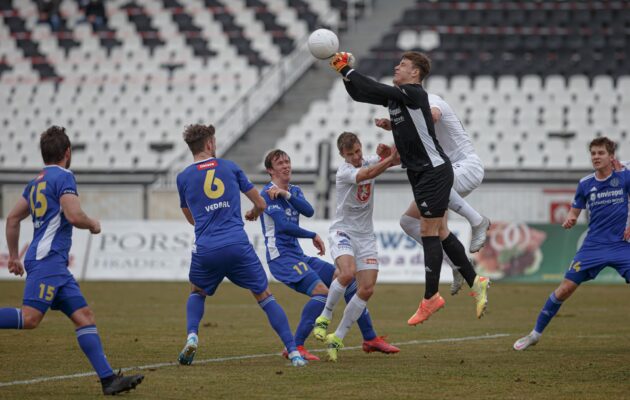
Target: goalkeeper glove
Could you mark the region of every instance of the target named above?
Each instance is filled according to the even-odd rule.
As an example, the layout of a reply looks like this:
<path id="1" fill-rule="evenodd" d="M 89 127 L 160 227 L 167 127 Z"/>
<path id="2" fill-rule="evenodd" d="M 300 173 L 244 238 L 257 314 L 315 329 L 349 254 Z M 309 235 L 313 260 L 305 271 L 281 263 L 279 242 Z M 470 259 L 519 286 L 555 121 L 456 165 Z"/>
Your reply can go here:
<path id="1" fill-rule="evenodd" d="M 351 53 L 347 52 L 338 52 L 331 58 L 330 65 L 335 71 L 340 72 L 345 66 L 353 67 L 355 61 L 355 57 Z"/>

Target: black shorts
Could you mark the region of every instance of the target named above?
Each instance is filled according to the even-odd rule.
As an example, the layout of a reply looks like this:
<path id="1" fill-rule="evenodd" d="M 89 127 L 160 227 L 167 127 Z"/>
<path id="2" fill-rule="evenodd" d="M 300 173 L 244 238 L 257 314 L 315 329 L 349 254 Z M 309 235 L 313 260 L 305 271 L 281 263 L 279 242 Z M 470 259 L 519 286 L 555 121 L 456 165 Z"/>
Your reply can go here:
<path id="1" fill-rule="evenodd" d="M 436 218 L 443 217 L 448 208 L 450 193 L 454 179 L 453 169 L 450 163 L 446 163 L 432 169 L 423 171 L 417 171 L 407 170 L 407 175 L 412 188 L 414 199 L 422 216 L 426 218 Z"/>

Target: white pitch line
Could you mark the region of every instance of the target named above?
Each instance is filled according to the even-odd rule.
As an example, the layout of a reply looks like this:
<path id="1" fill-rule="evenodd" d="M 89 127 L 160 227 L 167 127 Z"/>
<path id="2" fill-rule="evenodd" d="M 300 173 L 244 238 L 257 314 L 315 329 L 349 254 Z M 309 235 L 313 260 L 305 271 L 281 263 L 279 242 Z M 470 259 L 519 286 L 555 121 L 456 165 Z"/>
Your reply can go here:
<path id="1" fill-rule="evenodd" d="M 446 343 L 478 340 L 493 339 L 505 337 L 511 335 L 504 333 L 498 333 L 500 334 L 451 338 L 419 340 L 414 340 L 405 342 L 391 343 L 397 346 L 401 346 L 419 344 Z M 30 384 L 92 376 L 96 376 L 96 372 L 84 372 L 68 375 L 36 378 L 32 379 L 7 382 L 0 382 L 0 387 L 4 387 Z M 277 356 L 280 353 L 269 353 L 265 354 L 257 354 L 206 359 L 195 361 L 194 365 L 249 359 Z M 123 372 L 135 370 L 139 370 L 154 369 L 179 365 L 178 362 L 165 362 L 140 366 L 121 368 Z M 361 349 L 361 346 L 344 347 L 342 351 Z M 310 352 L 324 352 L 323 348 L 318 350 L 313 350 Z"/>

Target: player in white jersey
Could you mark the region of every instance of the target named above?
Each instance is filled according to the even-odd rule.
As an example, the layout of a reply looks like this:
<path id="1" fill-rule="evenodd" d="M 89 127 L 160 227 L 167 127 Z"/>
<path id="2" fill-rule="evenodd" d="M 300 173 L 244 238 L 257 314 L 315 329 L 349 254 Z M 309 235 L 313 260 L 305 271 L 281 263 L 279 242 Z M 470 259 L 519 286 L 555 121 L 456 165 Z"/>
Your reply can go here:
<path id="1" fill-rule="evenodd" d="M 436 137 L 442 148 L 451 161 L 454 173 L 454 181 L 449 198 L 449 208 L 467 219 L 472 227 L 472 237 L 469 250 L 471 253 L 479 251 L 486 239 L 486 233 L 490 225 L 490 220 L 479 213 L 467 202 L 463 199 L 480 185 L 484 176 L 484 168 L 481 160 L 475 152 L 471 139 L 451 106 L 439 96 L 429 93 L 428 98 L 434 123 Z M 422 245 L 420 230 L 420 213 L 415 202 L 413 201 L 400 219 L 400 225 L 405 232 Z M 444 258 L 453 269 L 453 283 L 451 287 L 451 295 L 457 294 L 465 280 L 449 257 Z M 386 130 L 391 130 L 391 125 L 389 119 L 375 119 L 376 125 Z"/>
<path id="2" fill-rule="evenodd" d="M 317 320 L 313 331 L 316 338 L 327 342 L 328 361 L 337 361 L 338 352 L 343 346 L 343 339 L 352 325 L 361 315 L 366 307 L 367 302 L 373 293 L 378 273 L 378 261 L 376 240 L 372 220 L 375 178 L 390 167 L 401 163 L 395 147 L 379 146 L 389 148 L 389 155 L 383 159 L 376 155 L 363 158 L 361 143 L 355 133 L 345 132 L 338 137 L 337 144 L 338 149 L 345 162 L 339 168 L 336 175 L 337 205 L 335 218 L 329 230 L 329 238 L 332 256 L 339 271 L 337 278 L 331 283 L 325 307 Z M 335 332 L 327 336 L 326 331 L 332 317 L 332 311 L 355 276 L 358 283 L 357 291 L 347 304 L 342 318 Z"/>

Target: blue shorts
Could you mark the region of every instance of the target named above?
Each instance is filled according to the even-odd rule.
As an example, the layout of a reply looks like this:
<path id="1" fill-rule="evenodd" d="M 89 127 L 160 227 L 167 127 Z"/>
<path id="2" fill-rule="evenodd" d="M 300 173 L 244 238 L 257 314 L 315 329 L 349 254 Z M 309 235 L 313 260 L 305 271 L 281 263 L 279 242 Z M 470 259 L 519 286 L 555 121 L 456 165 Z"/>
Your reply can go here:
<path id="1" fill-rule="evenodd" d="M 578 284 L 594 279 L 606 267 L 613 267 L 626 281 L 626 283 L 630 283 L 630 243 L 626 242 L 616 242 L 609 244 L 584 244 L 575 256 L 568 270 L 565 274 L 565 278 Z"/>
<path id="2" fill-rule="evenodd" d="M 53 310 L 59 310 L 69 317 L 76 311 L 81 308 L 86 307 L 87 303 L 74 277 L 68 272 L 67 274 L 46 276 L 45 272 L 39 271 L 28 274 L 26 279 L 23 300 L 23 305 L 32 307 L 43 313 L 47 312 L 49 308 Z"/>
<path id="3" fill-rule="evenodd" d="M 328 288 L 332 280 L 335 269 L 333 265 L 315 257 L 299 256 L 290 255 L 292 256 L 282 256 L 269 262 L 269 267 L 271 272 L 274 277 L 296 291 L 310 296 L 312 291 L 319 282 L 323 282 Z"/>
<path id="4" fill-rule="evenodd" d="M 251 290 L 255 294 L 263 293 L 268 288 L 268 282 L 266 274 L 260 261 L 250 243 L 229 245 L 203 254 L 193 254 L 189 276 L 190 282 L 201 289 L 209 296 L 213 295 L 219 285 L 225 277 L 235 284 L 243 288 Z"/>

